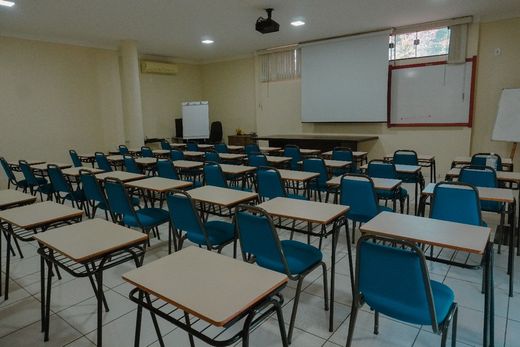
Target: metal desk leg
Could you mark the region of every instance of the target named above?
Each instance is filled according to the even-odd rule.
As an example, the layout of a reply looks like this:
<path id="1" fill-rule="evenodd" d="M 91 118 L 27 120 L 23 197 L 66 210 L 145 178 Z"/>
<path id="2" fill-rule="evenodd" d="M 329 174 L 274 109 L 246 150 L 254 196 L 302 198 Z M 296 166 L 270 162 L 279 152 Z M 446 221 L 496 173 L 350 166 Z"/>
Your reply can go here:
<path id="1" fill-rule="evenodd" d="M 330 294 L 330 298 L 329 310 L 330 308 L 329 317 L 329 331 L 332 332 L 333 330 L 334 306 L 334 300 L 335 278 L 335 271 L 336 249 L 336 245 L 338 237 L 338 231 L 336 226 L 336 222 L 334 222 L 332 234 L 332 238 L 331 261 L 331 271 Z"/>
<path id="2" fill-rule="evenodd" d="M 514 239 L 516 227 L 515 217 L 516 211 L 516 201 L 515 201 L 509 205 L 510 212 L 509 235 L 509 242 L 508 263 L 509 285 L 509 296 L 513 298 L 514 284 Z"/>
<path id="3" fill-rule="evenodd" d="M 143 291 L 139 290 L 139 302 L 137 306 L 136 326 L 135 328 L 134 347 L 139 347 L 140 341 L 141 326 L 143 306 L 141 304 L 143 300 L 143 295 L 144 297 Z"/>
<path id="4" fill-rule="evenodd" d="M 6 238 L 7 238 L 6 243 L 6 258 L 5 279 L 4 300 L 8 300 L 9 288 L 10 268 L 10 264 L 11 252 L 10 252 L 12 233 L 12 227 L 9 223 Z"/>
<path id="5" fill-rule="evenodd" d="M 486 289 L 484 295 L 485 295 L 484 302 L 485 300 L 484 311 L 484 323 L 483 342 L 483 346 L 494 346 L 494 294 L 493 271 L 493 243 L 489 241 L 487 248 L 485 258 L 486 258 L 485 273 L 485 285 Z"/>
<path id="6" fill-rule="evenodd" d="M 102 346 L 102 320 L 103 300 L 103 296 L 104 298 L 103 291 L 103 271 L 99 269 L 98 270 L 95 275 L 97 284 L 98 285 L 97 298 L 97 346 L 100 347 Z"/>

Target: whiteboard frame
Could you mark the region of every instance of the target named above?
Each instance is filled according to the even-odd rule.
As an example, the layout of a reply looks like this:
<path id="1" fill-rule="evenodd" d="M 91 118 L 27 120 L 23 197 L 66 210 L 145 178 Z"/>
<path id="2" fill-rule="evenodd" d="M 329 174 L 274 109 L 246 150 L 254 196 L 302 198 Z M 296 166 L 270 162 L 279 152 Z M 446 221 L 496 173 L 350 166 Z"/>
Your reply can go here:
<path id="1" fill-rule="evenodd" d="M 477 61 L 477 56 L 474 56 L 465 60 L 472 63 L 470 85 L 470 94 L 468 118 L 467 122 L 463 123 L 397 123 L 392 123 L 391 114 L 391 109 L 392 91 L 391 87 L 392 77 L 392 71 L 395 70 L 411 68 L 426 67 L 447 64 L 447 60 L 424 63 L 401 65 L 389 65 L 388 86 L 387 113 L 387 128 L 396 127 L 437 127 L 441 126 L 446 127 L 458 127 L 463 126 L 471 128 L 473 123 L 474 107 L 475 89 Z"/>

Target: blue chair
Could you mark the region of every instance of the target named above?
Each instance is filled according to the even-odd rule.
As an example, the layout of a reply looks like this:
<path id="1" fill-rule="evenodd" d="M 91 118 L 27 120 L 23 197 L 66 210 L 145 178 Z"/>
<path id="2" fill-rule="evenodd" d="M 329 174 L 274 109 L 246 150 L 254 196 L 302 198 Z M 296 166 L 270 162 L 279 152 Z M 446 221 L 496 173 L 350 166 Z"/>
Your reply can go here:
<path id="1" fill-rule="evenodd" d="M 454 292 L 447 286 L 441 283 L 430 279 L 424 255 L 420 249 L 415 244 L 405 241 L 371 235 L 366 235 L 361 237 L 357 245 L 354 298 L 351 312 L 346 347 L 351 346 L 358 312 L 361 306 L 365 303 L 374 311 L 374 335 L 379 333 L 378 322 L 380 313 L 390 317 L 410 324 L 425 325 L 430 325 L 434 333 L 441 335 L 441 347 L 446 346 L 449 325 L 452 324 L 452 346 L 456 346 L 457 321 L 458 307 L 454 300 Z M 396 246 L 388 246 L 384 244 L 391 244 Z"/>
<path id="2" fill-rule="evenodd" d="M 302 158 L 299 147 L 294 145 L 286 145 L 284 149 L 283 156 L 292 158 L 289 164 L 290 169 L 293 170 L 299 170 L 299 166 L 298 161 L 299 163 L 302 159 Z"/>
<path id="3" fill-rule="evenodd" d="M 189 151 L 199 151 L 198 144 L 194 142 L 187 142 L 187 148 L 186 146 L 188 152 Z"/>
<path id="4" fill-rule="evenodd" d="M 175 170 L 173 162 L 169 160 L 158 160 L 157 162 L 157 166 L 158 176 L 164 178 L 172 179 L 179 180 L 176 170 Z"/>
<path id="5" fill-rule="evenodd" d="M 290 280 L 297 281 L 296 293 L 292 310 L 288 334 L 288 341 L 291 342 L 303 281 L 306 276 L 317 268 L 321 267 L 323 272 L 324 308 L 327 312 L 328 306 L 327 271 L 322 252 L 317 247 L 293 240 L 279 240 L 277 231 L 270 216 L 263 209 L 247 205 L 240 205 L 237 210 L 236 221 L 243 259 L 249 262 L 255 262 L 261 267 L 286 274 Z"/>
<path id="6" fill-rule="evenodd" d="M 204 177 L 204 185 L 208 185 L 213 186 L 224 188 L 229 188 L 224 174 L 219 164 L 210 162 L 205 164 L 203 169 Z"/>
<path id="7" fill-rule="evenodd" d="M 355 243 L 355 236 L 356 222 L 360 225 L 369 221 L 383 211 L 393 211 L 390 208 L 378 205 L 377 197 L 375 191 L 373 182 L 371 178 L 365 175 L 357 174 L 346 174 L 342 176 L 340 183 L 340 204 L 343 205 L 349 206 L 350 208 L 346 215 L 347 219 L 352 221 L 353 225 L 352 232 L 352 242 Z"/>
<path id="8" fill-rule="evenodd" d="M 400 179 L 405 183 L 411 183 L 415 184 L 415 212 L 417 215 L 417 209 L 418 205 L 417 202 L 419 191 L 423 189 L 425 185 L 424 178 L 420 170 L 417 174 L 413 173 L 398 173 L 397 176 Z M 418 156 L 416 152 L 412 150 L 398 150 L 394 152 L 394 153 L 392 162 L 396 165 L 408 165 L 419 166 Z"/>
<path id="9" fill-rule="evenodd" d="M 184 154 L 182 151 L 173 149 L 170 152 L 170 158 L 172 161 L 179 160 L 183 160 L 185 159 Z"/>
<path id="10" fill-rule="evenodd" d="M 104 187 L 111 217 L 113 222 L 129 227 L 139 228 L 149 236 L 151 230 L 159 240 L 160 238 L 158 227 L 163 224 L 168 223 L 169 233 L 171 232 L 171 225 L 169 224 L 169 215 L 166 210 L 159 208 L 147 208 L 135 209 L 124 185 L 119 179 L 108 177 L 104 179 Z"/>
<path id="11" fill-rule="evenodd" d="M 257 143 L 252 143 L 245 145 L 244 151 L 245 149 L 245 154 L 249 156 L 250 154 L 257 153 L 261 153 L 261 151 Z"/>
<path id="12" fill-rule="evenodd" d="M 462 168 L 461 168 L 458 180 L 460 182 L 467 183 L 473 185 L 477 187 L 483 187 L 498 188 L 498 184 L 496 172 L 492 167 L 480 166 L 467 166 Z M 504 206 L 501 202 L 487 201 L 481 201 L 480 203 L 483 211 L 498 213 L 502 213 L 504 210 Z"/>
<path id="13" fill-rule="evenodd" d="M 57 165 L 53 164 L 48 164 L 47 169 L 48 175 L 51 183 L 54 196 L 56 202 L 63 204 L 65 200 L 69 200 L 73 207 L 83 208 L 83 203 L 85 200 L 84 192 L 80 189 L 74 190 L 70 182 L 66 178 L 63 174 L 61 170 Z"/>
<path id="14" fill-rule="evenodd" d="M 141 149 L 141 155 L 142 157 L 153 158 L 154 156 L 153 152 L 150 147 L 146 146 L 142 146 Z"/>
<path id="15" fill-rule="evenodd" d="M 260 167 L 264 167 L 269 166 L 269 164 L 266 157 L 263 153 L 255 152 L 256 153 L 252 153 L 248 154 L 248 162 L 249 166 Z"/>
<path id="16" fill-rule="evenodd" d="M 142 174 L 142 170 L 141 169 L 137 164 L 135 160 L 132 156 L 126 155 L 124 155 L 123 158 L 123 164 L 127 172 L 138 174 Z"/>
<path id="17" fill-rule="evenodd" d="M 350 148 L 344 147 L 335 147 L 332 152 L 331 160 L 348 161 L 352 163 L 349 168 L 339 168 L 333 170 L 333 175 L 336 176 L 342 175 L 348 172 L 353 173 L 358 173 L 358 171 L 353 153 Z"/>
<path id="18" fill-rule="evenodd" d="M 307 200 L 307 196 L 296 194 L 291 194 L 287 192 L 286 188 L 283 183 L 280 173 L 276 168 L 268 167 L 260 167 L 257 171 L 257 176 L 256 183 L 257 185 L 256 190 L 258 194 L 260 199 L 263 201 L 271 199 L 278 197 L 285 197 L 294 199 Z"/>
<path id="19" fill-rule="evenodd" d="M 326 193 L 325 202 L 328 202 L 329 198 L 329 191 L 327 183 L 329 177 L 327 168 L 323 159 L 319 158 L 309 158 L 303 160 L 303 171 L 310 172 L 319 173 L 318 177 L 310 182 L 309 183 L 309 188 L 314 194 L 321 202 L 321 193 L 324 192 Z"/>
<path id="20" fill-rule="evenodd" d="M 441 182 L 436 184 L 433 193 L 431 200 L 430 214 L 430 218 L 479 226 L 483 226 L 486 224 L 482 221 L 481 212 L 481 207 L 477 189 L 472 185 L 460 182 Z"/>
<path id="21" fill-rule="evenodd" d="M 170 151 L 172 149 L 170 143 L 168 141 L 164 140 L 163 139 L 160 143 L 161 147 L 162 150 L 166 150 Z"/>
<path id="22" fill-rule="evenodd" d="M 235 227 L 232 223 L 221 221 L 211 221 L 204 223 L 201 218 L 190 195 L 184 191 L 174 190 L 166 198 L 172 227 L 173 239 L 170 236 L 169 243 L 169 251 L 171 254 L 171 246 L 173 240 L 174 250 L 181 250 L 185 239 L 201 246 L 206 246 L 208 250 L 217 250 L 219 254 L 225 246 L 234 242 L 234 256 L 236 259 L 236 244 Z"/>
<path id="23" fill-rule="evenodd" d="M 119 145 L 118 150 L 119 148 L 119 154 L 122 155 L 130 155 L 130 153 L 128 147 L 125 145 Z"/>
<path id="24" fill-rule="evenodd" d="M 45 178 L 41 177 L 36 177 L 28 163 L 24 160 L 19 160 L 19 166 L 21 171 L 27 184 L 27 187 L 32 195 L 39 193 L 41 199 L 43 202 L 43 194 L 47 195 L 47 200 L 51 200 L 53 192 L 52 186 Z"/>
<path id="25" fill-rule="evenodd" d="M 229 151 L 227 145 L 224 143 L 218 143 L 220 144 L 215 144 L 215 148 L 216 152 L 221 153 L 228 153 Z"/>
<path id="26" fill-rule="evenodd" d="M 86 215 L 90 218 L 94 218 L 97 209 L 101 209 L 104 211 L 106 220 L 108 220 L 108 206 L 106 201 L 106 197 L 97 179 L 93 173 L 87 170 L 79 170 L 80 180 L 82 187 L 85 199 L 84 207 Z"/>
<path id="27" fill-rule="evenodd" d="M 371 160 L 368 165 L 367 173 L 369 177 L 377 178 L 394 179 L 399 179 L 396 171 L 395 164 L 388 162 L 380 160 Z M 376 189 L 376 194 L 378 198 L 385 200 L 385 205 L 388 200 L 394 201 L 394 211 L 395 209 L 395 202 L 397 199 L 400 203 L 401 214 L 404 212 L 404 203 L 406 200 L 407 210 L 407 215 L 409 212 L 409 196 L 407 191 L 404 187 L 399 186 L 397 190 L 391 191 L 379 189 Z"/>
<path id="28" fill-rule="evenodd" d="M 100 152 L 96 152 L 95 155 L 95 159 L 99 169 L 100 169 L 106 172 L 110 172 L 113 171 L 109 161 L 108 160 L 104 153 Z"/>
<path id="29" fill-rule="evenodd" d="M 72 162 L 75 168 L 76 167 L 81 167 L 83 166 L 81 161 L 76 151 L 74 150 L 69 150 L 69 154 L 71 158 Z"/>
<path id="30" fill-rule="evenodd" d="M 205 162 L 209 162 L 220 163 L 221 161 L 221 159 L 218 152 L 214 151 L 207 151 L 206 153 L 205 151 L 204 160 Z"/>
<path id="31" fill-rule="evenodd" d="M 486 166 L 491 167 L 497 171 L 503 171 L 502 162 L 501 156 L 495 153 L 477 153 L 472 156 L 471 161 L 471 166 L 481 166 L 485 167 Z"/>
<path id="32" fill-rule="evenodd" d="M 3 168 L 5 173 L 8 180 L 8 188 L 9 190 L 12 184 L 14 186 L 16 190 L 19 188 L 26 192 L 28 187 L 26 179 L 18 180 L 16 177 L 9 164 L 5 159 L 4 157 L 0 157 L 0 162 Z"/>

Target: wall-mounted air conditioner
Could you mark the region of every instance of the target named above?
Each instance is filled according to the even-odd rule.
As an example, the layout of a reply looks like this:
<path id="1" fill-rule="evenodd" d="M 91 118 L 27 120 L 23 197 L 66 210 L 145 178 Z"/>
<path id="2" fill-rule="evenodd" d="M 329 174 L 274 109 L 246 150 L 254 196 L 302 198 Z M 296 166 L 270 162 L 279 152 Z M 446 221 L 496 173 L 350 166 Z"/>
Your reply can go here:
<path id="1" fill-rule="evenodd" d="M 173 75 L 177 74 L 178 70 L 178 66 L 172 63 L 152 61 L 142 60 L 140 63 L 142 73 L 161 74 L 169 75 Z"/>

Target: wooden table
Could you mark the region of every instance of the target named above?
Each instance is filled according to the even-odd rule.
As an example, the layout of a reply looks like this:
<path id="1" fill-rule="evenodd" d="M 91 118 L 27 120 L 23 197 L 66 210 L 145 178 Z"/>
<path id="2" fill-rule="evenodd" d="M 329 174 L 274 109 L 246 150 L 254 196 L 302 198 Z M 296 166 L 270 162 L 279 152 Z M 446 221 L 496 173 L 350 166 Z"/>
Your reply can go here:
<path id="1" fill-rule="evenodd" d="M 196 188 L 189 191 L 189 194 L 193 200 L 198 201 L 204 204 L 216 205 L 229 208 L 230 209 L 240 204 L 257 199 L 259 196 L 255 193 L 213 186 L 201 186 L 203 187 Z"/>
<path id="2" fill-rule="evenodd" d="M 149 237 L 145 234 L 101 219 L 92 219 L 87 221 L 55 229 L 35 236 L 39 244 L 38 252 L 47 266 L 47 278 L 45 278 L 45 270 L 42 268 L 41 283 L 41 298 L 42 322 L 44 334 L 44 341 L 49 341 L 50 312 L 52 281 L 52 267 L 56 265 L 75 277 L 88 277 L 90 281 L 97 299 L 97 346 L 102 346 L 102 305 L 108 312 L 108 308 L 103 291 L 103 272 L 120 264 L 133 260 L 138 268 L 141 265 L 144 257 L 146 243 Z"/>
<path id="3" fill-rule="evenodd" d="M 436 182 L 436 165 L 435 156 L 431 155 L 422 154 L 418 154 L 417 156 L 419 165 L 423 167 L 429 167 L 430 169 L 430 182 Z M 393 161 L 393 154 L 387 154 L 383 157 L 385 161 Z"/>
<path id="4" fill-rule="evenodd" d="M 472 157 L 468 156 L 457 156 L 452 162 L 452 167 L 463 165 L 470 165 Z M 514 166 L 513 161 L 509 158 L 501 158 L 503 168 L 507 170 L 508 171 L 513 171 Z"/>
<path id="5" fill-rule="evenodd" d="M 360 227 L 361 232 L 424 244 L 446 248 L 457 251 L 461 251 L 484 256 L 485 267 L 485 300 L 484 323 L 484 337 L 483 346 L 493 345 L 494 337 L 494 299 L 493 276 L 493 247 L 490 241 L 491 229 L 487 227 L 476 226 L 396 213 L 382 212 L 371 220 Z M 456 262 L 451 265 L 461 265 Z M 434 259 L 439 261 L 442 259 Z"/>
<path id="6" fill-rule="evenodd" d="M 287 163 L 293 159 L 289 157 L 280 156 L 276 156 L 266 155 L 266 159 L 270 164 L 277 165 L 283 165 Z"/>
<path id="7" fill-rule="evenodd" d="M 80 170 L 84 170 L 89 172 L 93 174 L 96 174 L 104 172 L 103 170 L 97 168 L 81 167 L 73 167 L 62 170 L 62 173 L 66 176 L 79 177 L 80 175 Z"/>
<path id="8" fill-rule="evenodd" d="M 183 160 L 177 160 L 173 161 L 174 166 L 176 169 L 187 170 L 201 168 L 204 166 L 204 163 L 195 161 Z"/>
<path id="9" fill-rule="evenodd" d="M 199 160 L 205 156 L 205 152 L 201 151 L 185 151 L 183 152 L 185 157 L 191 158 L 194 160 Z"/>
<path id="10" fill-rule="evenodd" d="M 159 177 L 150 177 L 144 179 L 136 180 L 125 183 L 126 186 L 138 189 L 141 191 L 141 196 L 143 196 L 145 204 L 148 208 L 148 202 L 153 206 L 155 200 L 159 200 L 161 205 L 161 207 L 165 198 L 165 194 L 175 189 L 184 189 L 192 186 L 194 183 L 185 181 L 165 178 Z M 155 199 L 154 193 L 159 193 L 159 198 Z"/>
<path id="11" fill-rule="evenodd" d="M 239 161 L 245 158 L 246 156 L 245 154 L 233 153 L 219 153 L 220 160 L 221 159 L 225 161 Z"/>
<path id="12" fill-rule="evenodd" d="M 7 243 L 6 261 L 5 274 L 6 272 L 5 290 L 4 299 L 8 300 L 9 286 L 10 261 L 11 253 L 10 251 L 12 239 L 16 239 L 25 242 L 33 241 L 36 233 L 46 231 L 48 228 L 56 226 L 62 223 L 69 223 L 82 220 L 83 211 L 56 203 L 51 201 L 47 201 L 0 211 L 0 221 L 6 224 L 4 230 Z M 0 269 L 1 265 L 1 234 L 0 236 Z"/>
<path id="13" fill-rule="evenodd" d="M 246 347 L 249 340 L 249 328 L 258 324 L 274 312 L 277 314 L 283 345 L 287 345 L 281 307 L 281 297 L 279 293 L 285 286 L 288 280 L 286 275 L 209 251 L 191 246 L 122 275 L 124 280 L 137 287 L 130 292 L 130 299 L 138 305 L 135 335 L 135 346 L 139 346 L 142 310 L 143 306 L 150 311 L 153 319 L 158 315 L 190 333 L 190 344 L 194 345 L 193 336 L 201 339 L 208 344 L 224 346 L 235 344 L 242 335 Z M 193 329 L 190 323 L 190 315 L 218 327 L 228 328 L 236 323 L 242 324 L 242 318 L 247 317 L 242 331 L 225 340 L 217 341 L 204 334 L 204 327 L 200 331 Z M 157 334 L 162 344 L 161 334 L 156 325 Z M 179 309 L 181 314 L 175 314 Z M 266 312 L 260 314 L 261 309 Z"/>
<path id="14" fill-rule="evenodd" d="M 280 147 L 262 146 L 259 147 L 259 148 L 261 152 L 265 153 L 269 153 L 278 152 L 283 149 Z"/>
<path id="15" fill-rule="evenodd" d="M 349 239 L 348 226 L 345 216 L 349 209 L 348 206 L 303 200 L 278 197 L 259 204 L 258 207 L 263 209 L 272 216 L 307 222 L 307 231 L 295 230 L 306 234 L 320 237 L 320 245 L 322 236 L 332 234 L 331 267 L 330 302 L 329 331 L 333 332 L 334 301 L 336 250 L 336 246 L 338 233 L 341 226 L 345 225 L 347 236 Z M 352 262 L 351 243 L 347 242 L 352 288 L 354 283 Z M 312 232 L 312 222 L 322 226 L 320 234 Z M 326 227 L 332 224 L 332 228 L 327 232 Z"/>
<path id="16" fill-rule="evenodd" d="M 36 197 L 32 195 L 28 194 L 15 190 L 9 189 L 4 190 L 0 190 L 0 210 L 3 210 L 18 206 L 35 203 Z"/>
<path id="17" fill-rule="evenodd" d="M 111 171 L 109 172 L 105 172 L 98 174 L 95 175 L 97 179 L 101 181 L 108 177 L 118 179 L 123 182 L 128 182 L 130 181 L 142 179 L 148 177 L 145 175 L 141 174 L 137 174 L 124 171 Z"/>

